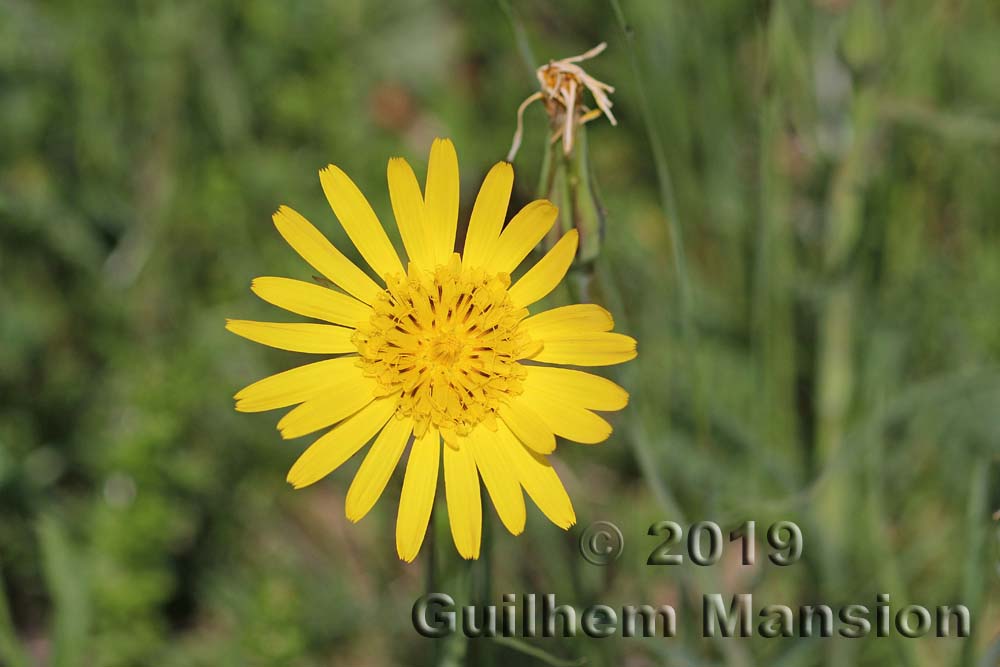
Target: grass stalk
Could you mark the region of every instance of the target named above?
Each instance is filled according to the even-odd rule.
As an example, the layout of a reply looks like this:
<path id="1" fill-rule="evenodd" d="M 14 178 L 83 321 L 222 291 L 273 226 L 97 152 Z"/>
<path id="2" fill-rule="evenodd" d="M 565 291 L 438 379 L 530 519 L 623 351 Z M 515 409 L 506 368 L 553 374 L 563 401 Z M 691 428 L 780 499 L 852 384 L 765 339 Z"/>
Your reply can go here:
<path id="1" fill-rule="evenodd" d="M 632 72 L 635 98 L 640 111 L 655 167 L 658 194 L 666 221 L 666 226 L 671 247 L 671 259 L 677 286 L 677 304 L 682 336 L 694 388 L 699 441 L 706 445 L 709 439 L 707 398 L 699 369 L 700 365 L 697 347 L 697 335 L 693 318 L 693 300 L 687 264 L 682 227 L 675 196 L 672 179 L 664 147 L 648 97 L 638 56 L 634 30 L 627 20 L 618 0 L 609 0 L 619 26 L 624 35 Z"/>
<path id="2" fill-rule="evenodd" d="M 500 7 L 508 21 L 513 33 L 514 40 L 522 61 L 528 71 L 529 76 L 533 77 L 536 69 L 536 59 L 525 29 L 523 23 L 515 12 L 510 1 L 511 0 L 498 0 Z"/>
<path id="3" fill-rule="evenodd" d="M 990 518 L 989 491 L 990 460 L 988 456 L 980 454 L 974 461 L 971 467 L 968 496 L 963 534 L 967 542 L 963 564 L 962 602 L 968 606 L 972 619 L 980 617 L 984 606 L 986 586 L 985 581 L 988 568 L 986 555 L 987 549 L 987 535 Z M 972 667 L 976 662 L 976 646 L 978 637 L 974 634 L 977 625 L 973 624 L 973 635 L 963 644 L 960 662 L 961 667 Z"/>

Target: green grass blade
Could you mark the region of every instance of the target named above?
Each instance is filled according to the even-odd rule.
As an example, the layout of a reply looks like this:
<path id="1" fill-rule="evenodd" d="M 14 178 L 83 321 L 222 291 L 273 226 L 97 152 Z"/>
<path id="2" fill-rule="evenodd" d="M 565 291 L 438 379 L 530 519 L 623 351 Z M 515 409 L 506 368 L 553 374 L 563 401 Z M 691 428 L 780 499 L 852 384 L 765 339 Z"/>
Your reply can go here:
<path id="1" fill-rule="evenodd" d="M 81 555 L 71 543 L 63 525 L 55 518 L 46 515 L 38 524 L 38 533 L 41 546 L 44 573 L 53 601 L 53 657 L 51 663 L 53 667 L 75 667 L 84 663 L 89 622 L 89 602 L 87 568 L 82 566 Z"/>

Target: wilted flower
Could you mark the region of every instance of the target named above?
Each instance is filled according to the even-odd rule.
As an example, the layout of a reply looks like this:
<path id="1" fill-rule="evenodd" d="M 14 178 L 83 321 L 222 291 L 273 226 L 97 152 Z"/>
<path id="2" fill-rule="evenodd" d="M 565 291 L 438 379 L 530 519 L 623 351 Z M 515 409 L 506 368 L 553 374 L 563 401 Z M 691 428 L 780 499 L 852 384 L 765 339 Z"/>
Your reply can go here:
<path id="1" fill-rule="evenodd" d="M 542 165 L 539 195 L 557 202 L 560 210 L 559 220 L 546 240 L 545 247 L 553 247 L 561 234 L 575 229 L 580 237 L 577 261 L 581 266 L 588 266 L 599 254 L 605 227 L 605 213 L 599 198 L 590 166 L 584 124 L 603 115 L 614 125 L 618 124 L 611 110 L 612 103 L 608 94 L 614 91 L 613 87 L 590 76 L 578 63 L 595 57 L 607 47 L 603 42 L 584 54 L 550 62 L 536 71 L 541 90 L 524 99 L 517 112 L 517 127 L 507 160 L 512 160 L 522 141 L 524 111 L 533 101 L 542 100 L 548 115 L 551 133 Z M 585 91 L 590 91 L 597 108 L 592 110 L 585 102 Z M 561 139 L 562 151 L 557 149 Z M 585 289 L 586 281 L 579 285 Z"/>
<path id="2" fill-rule="evenodd" d="M 588 74 L 577 63 L 593 58 L 605 50 L 607 44 L 603 42 L 583 54 L 559 60 L 553 60 L 537 69 L 536 74 L 541 90 L 527 97 L 518 108 L 516 130 L 507 160 L 512 161 L 518 150 L 522 139 L 524 110 L 533 102 L 543 100 L 552 128 L 551 142 L 555 143 L 562 139 L 564 154 L 569 155 L 572 150 L 577 128 L 604 114 L 614 126 L 617 122 L 611 110 L 612 103 L 607 93 L 614 93 L 614 87 L 598 80 Z M 598 109 L 591 109 L 584 102 L 583 90 L 589 90 Z"/>

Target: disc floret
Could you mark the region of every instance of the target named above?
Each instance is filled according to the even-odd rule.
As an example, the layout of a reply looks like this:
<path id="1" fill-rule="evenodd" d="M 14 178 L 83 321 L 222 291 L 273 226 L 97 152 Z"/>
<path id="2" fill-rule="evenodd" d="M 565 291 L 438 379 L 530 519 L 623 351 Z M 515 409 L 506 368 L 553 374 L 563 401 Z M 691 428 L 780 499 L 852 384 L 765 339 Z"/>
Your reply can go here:
<path id="1" fill-rule="evenodd" d="M 377 297 L 370 320 L 358 327 L 353 339 L 358 349 L 364 374 L 376 379 L 384 396 L 398 393 L 397 416 L 414 419 L 414 434 L 419 437 L 430 427 L 438 429 L 446 440 L 453 443 L 456 435 L 467 435 L 481 422 L 494 431 L 497 408 L 508 399 L 521 393 L 525 369 L 516 361 L 524 357 L 532 342 L 517 326 L 528 313 L 526 308 L 514 308 L 508 293 L 510 278 L 507 273 L 487 274 L 481 269 L 463 267 L 458 253 L 446 264 L 427 271 L 410 262 L 407 275 L 387 276 L 387 289 Z"/>

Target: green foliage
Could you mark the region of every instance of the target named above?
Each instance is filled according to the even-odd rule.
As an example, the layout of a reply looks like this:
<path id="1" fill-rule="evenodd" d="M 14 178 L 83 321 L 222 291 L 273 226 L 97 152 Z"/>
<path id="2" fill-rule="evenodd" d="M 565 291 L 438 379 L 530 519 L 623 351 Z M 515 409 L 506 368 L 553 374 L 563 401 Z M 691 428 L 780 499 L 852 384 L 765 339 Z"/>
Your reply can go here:
<path id="1" fill-rule="evenodd" d="M 610 442 L 598 448 L 561 445 L 559 458 L 581 525 L 611 518 L 626 534 L 627 551 L 613 568 L 597 570 L 577 557 L 574 540 L 534 515 L 519 539 L 493 527 L 492 590 L 553 592 L 565 601 L 690 604 L 706 591 L 748 592 L 774 603 L 855 602 L 889 591 L 895 603 L 969 604 L 978 632 L 970 641 L 868 640 L 830 644 L 793 639 L 712 643 L 699 638 L 689 608 L 678 639 L 549 640 L 467 647 L 470 660 L 489 654 L 499 664 L 592 664 L 969 665 L 998 651 L 989 632 L 1000 620 L 995 603 L 1000 412 L 1000 317 L 993 306 L 1000 275 L 1000 85 L 1000 13 L 990 0 L 758 2 L 488 3 L 220 2 L 9 2 L 0 9 L 0 585 L 0 663 L 7 665 L 223 665 L 430 664 L 428 645 L 410 628 L 410 605 L 425 589 L 424 568 L 399 564 L 392 545 L 398 478 L 369 517 L 355 527 L 343 519 L 343 498 L 357 461 L 310 490 L 292 493 L 283 475 L 307 441 L 281 442 L 272 415 L 236 415 L 229 396 L 250 381 L 301 363 L 305 356 L 262 349 L 223 331 L 224 317 L 274 318 L 246 289 L 255 275 L 311 276 L 273 230 L 269 214 L 284 202 L 311 218 L 348 256 L 358 258 L 324 202 L 315 171 L 335 161 L 359 183 L 384 221 L 392 220 L 383 176 L 387 157 L 402 153 L 421 171 L 433 135 L 452 136 L 460 153 L 464 216 L 480 181 L 510 145 L 517 104 L 535 88 L 525 60 L 566 57 L 608 40 L 610 48 L 587 68 L 616 87 L 617 129 L 600 120 L 588 125 L 589 161 L 608 215 L 591 296 L 614 310 L 619 328 L 640 339 L 640 361 L 611 374 L 633 394 Z M 721 522 L 797 520 L 806 532 L 805 562 L 789 568 L 684 567 L 675 573 L 647 566 L 646 526 L 658 519 Z M 517 162 L 516 205 L 534 198 L 548 126 L 539 107 L 531 109 Z"/>

